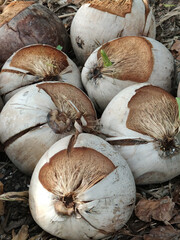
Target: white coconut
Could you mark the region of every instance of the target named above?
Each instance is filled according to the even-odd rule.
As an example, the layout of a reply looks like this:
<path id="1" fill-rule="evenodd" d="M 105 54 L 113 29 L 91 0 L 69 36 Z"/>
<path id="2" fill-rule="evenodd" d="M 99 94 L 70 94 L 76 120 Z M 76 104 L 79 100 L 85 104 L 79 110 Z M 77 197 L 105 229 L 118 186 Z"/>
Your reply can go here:
<path id="1" fill-rule="evenodd" d="M 91 128 L 96 119 L 96 113 L 92 103 L 88 97 L 79 89 L 72 85 L 67 83 L 47 82 L 46 83 L 34 84 L 27 87 L 15 94 L 5 105 L 0 115 L 0 140 L 4 146 L 5 152 L 13 163 L 23 172 L 27 174 L 31 174 L 37 162 L 47 149 L 54 143 L 61 138 L 70 134 L 74 133 L 75 129 L 74 124 L 77 119 L 81 123 L 82 117 L 84 121 L 82 124 L 87 128 Z"/>
<path id="2" fill-rule="evenodd" d="M 80 63 L 83 65 L 86 60 L 91 53 L 99 46 L 103 44 L 112 39 L 123 36 L 145 36 L 155 38 L 156 30 L 155 23 L 155 19 L 151 9 L 148 4 L 148 0 L 118 0 L 120 1 L 112 0 L 107 0 L 103 1 L 103 5 L 100 0 L 91 0 L 82 5 L 78 10 L 72 22 L 70 31 L 70 35 L 73 48 L 76 56 Z"/>
<path id="3" fill-rule="evenodd" d="M 113 97 L 123 89 L 133 84 L 138 83 L 148 82 L 156 86 L 158 86 L 170 92 L 171 91 L 172 79 L 174 68 L 174 58 L 168 49 L 161 43 L 151 38 L 132 36 L 123 37 L 112 40 L 104 44 L 93 52 L 86 61 L 81 74 L 83 84 L 89 96 L 94 103 L 97 109 L 102 112 Z M 101 53 L 102 49 L 105 52 L 109 60 L 113 64 L 110 66 L 105 66 Z"/>
<path id="4" fill-rule="evenodd" d="M 111 145 L 102 139 L 92 134 L 79 134 L 73 147 L 69 150 L 69 145 L 72 135 L 65 137 L 54 144 L 42 157 L 38 163 L 33 173 L 30 184 L 29 195 L 29 202 L 32 215 L 37 224 L 46 231 L 55 236 L 64 239 L 71 239 L 75 240 L 84 239 L 99 239 L 112 234 L 118 230 L 127 222 L 131 215 L 134 207 L 135 199 L 135 186 L 132 174 L 125 160 L 121 157 L 120 153 L 114 150 Z"/>
<path id="5" fill-rule="evenodd" d="M 127 161 L 135 178 L 136 184 L 142 184 L 159 183 L 167 181 L 179 175 L 180 171 L 180 123 L 178 105 L 175 98 L 167 92 L 160 88 L 146 83 L 137 84 L 127 87 L 114 97 L 108 105 L 103 113 L 101 118 L 102 132 L 108 136 L 106 140 L 115 145 L 116 150 L 119 150 L 122 155 Z"/>
<path id="6" fill-rule="evenodd" d="M 26 86 L 31 84 L 49 80 L 53 81 L 66 82 L 71 84 L 79 88 L 82 88 L 81 78 L 79 69 L 73 61 L 63 52 L 51 46 L 44 44 L 33 44 L 22 48 L 15 52 L 5 63 L 2 68 L 0 75 L 0 93 L 3 97 L 5 102 L 17 92 Z"/>

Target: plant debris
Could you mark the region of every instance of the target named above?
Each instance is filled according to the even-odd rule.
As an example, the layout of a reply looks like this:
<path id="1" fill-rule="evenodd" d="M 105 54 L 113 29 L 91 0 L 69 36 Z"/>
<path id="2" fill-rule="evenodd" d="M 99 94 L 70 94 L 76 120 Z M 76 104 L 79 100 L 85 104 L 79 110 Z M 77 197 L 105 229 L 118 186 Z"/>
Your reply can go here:
<path id="1" fill-rule="evenodd" d="M 150 231 L 150 234 L 145 234 L 143 239 L 146 240 L 178 240 L 180 236 L 180 230 L 177 230 L 175 229 L 171 226 L 160 226 L 156 228 L 155 228 Z"/>
<path id="2" fill-rule="evenodd" d="M 3 216 L 5 214 L 4 209 L 4 204 L 2 200 L 0 200 L 0 216 Z M 0 182 L 0 198 L 2 193 L 3 195 L 3 184 L 4 183 Z"/>
<path id="3" fill-rule="evenodd" d="M 138 202 L 135 209 L 135 213 L 137 217 L 141 220 L 146 222 L 150 222 L 152 218 L 153 219 L 159 221 L 167 222 L 170 221 L 173 216 L 173 212 L 175 205 L 175 204 L 170 197 L 169 198 L 168 196 L 161 199 L 156 200 L 142 199 Z"/>
<path id="4" fill-rule="evenodd" d="M 15 234 L 14 229 L 12 232 L 12 240 L 24 240 L 28 239 L 28 226 L 27 225 L 23 225 L 19 231 L 18 234 Z"/>
<path id="5" fill-rule="evenodd" d="M 171 52 L 176 60 L 180 61 L 180 40 L 175 40 L 175 41 L 170 50 L 171 50 Z"/>

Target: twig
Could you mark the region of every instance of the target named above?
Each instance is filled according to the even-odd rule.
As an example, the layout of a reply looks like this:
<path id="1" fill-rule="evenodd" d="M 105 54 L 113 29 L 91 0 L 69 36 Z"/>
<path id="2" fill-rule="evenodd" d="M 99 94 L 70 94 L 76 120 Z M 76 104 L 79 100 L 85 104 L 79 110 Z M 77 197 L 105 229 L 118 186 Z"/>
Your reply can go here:
<path id="1" fill-rule="evenodd" d="M 0 195 L 0 200 L 3 201 L 21 201 L 28 202 L 28 191 L 25 191 L 21 192 L 8 192 Z"/>
<path id="2" fill-rule="evenodd" d="M 64 14 L 59 16 L 57 17 L 59 18 L 63 18 L 71 16 L 73 16 L 77 13 L 75 12 L 73 13 Z"/>
<path id="3" fill-rule="evenodd" d="M 0 171 L 2 169 L 9 164 L 10 164 L 10 160 L 9 162 L 5 162 L 1 163 L 3 165 L 0 167 Z"/>
<path id="4" fill-rule="evenodd" d="M 169 12 L 158 21 L 160 22 L 156 24 L 156 27 L 160 26 L 163 22 L 167 20 L 173 16 L 179 15 L 180 13 L 180 6 L 177 7 L 173 9 L 173 10 Z"/>
<path id="5" fill-rule="evenodd" d="M 71 4 L 69 3 L 65 3 L 65 4 L 58 7 L 56 8 L 58 9 L 55 9 L 54 13 L 55 11 L 55 13 L 59 11 L 61 9 L 68 6 L 69 5 Z"/>

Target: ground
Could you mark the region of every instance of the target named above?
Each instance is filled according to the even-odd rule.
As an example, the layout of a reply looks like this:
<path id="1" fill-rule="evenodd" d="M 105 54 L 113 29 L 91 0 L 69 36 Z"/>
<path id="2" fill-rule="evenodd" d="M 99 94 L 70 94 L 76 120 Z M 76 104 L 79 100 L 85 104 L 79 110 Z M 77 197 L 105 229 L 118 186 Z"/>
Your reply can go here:
<path id="1" fill-rule="evenodd" d="M 124 240 L 171 240 L 180 239 L 180 198 L 179 194 L 180 190 L 180 176 L 170 181 L 162 184 L 137 187 L 137 199 L 136 208 L 131 218 L 128 222 L 126 226 L 109 239 L 115 240 L 119 239 Z M 5 198 L 10 201 L 0 201 L 0 240 L 17 239 L 23 240 L 28 239 L 34 240 L 41 239 L 45 240 L 48 239 L 58 239 L 44 232 L 33 220 L 30 213 L 28 203 L 28 196 L 27 192 L 30 181 L 30 177 L 26 176 L 17 169 L 10 161 L 4 152 L 0 152 L 0 193 L 9 193 Z M 157 35 L 156 39 L 164 44 L 172 53 L 175 59 L 176 71 L 173 80 L 174 88 L 172 94 L 176 95 L 177 84 L 180 80 L 180 9 L 179 0 L 151 0 L 150 3 L 153 8 L 157 25 Z M 67 0 L 62 1 L 52 0 L 35 0 L 49 8 L 59 16 L 63 22 L 69 33 L 70 25 L 74 15 L 82 2 L 77 0 Z M 17 192 L 23 192 L 22 196 L 18 196 Z M 0 5 L 5 2 L 1 0 Z"/>

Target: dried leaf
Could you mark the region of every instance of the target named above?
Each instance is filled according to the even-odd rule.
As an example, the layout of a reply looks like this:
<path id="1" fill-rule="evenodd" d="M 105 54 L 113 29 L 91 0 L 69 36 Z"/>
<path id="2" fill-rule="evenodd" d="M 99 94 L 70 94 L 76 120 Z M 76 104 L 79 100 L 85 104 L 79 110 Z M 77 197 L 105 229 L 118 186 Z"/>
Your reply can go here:
<path id="1" fill-rule="evenodd" d="M 150 223 L 145 222 L 138 219 L 134 217 L 135 218 L 131 218 L 128 223 L 128 225 L 132 232 L 137 234 L 138 233 L 142 231 L 144 231 L 149 227 Z"/>
<path id="2" fill-rule="evenodd" d="M 171 226 L 160 226 L 156 228 L 155 228 L 150 231 L 150 234 L 146 234 L 143 239 L 146 240 L 175 240 L 179 239 L 178 236 L 180 236 L 180 231 L 176 230 Z"/>
<path id="3" fill-rule="evenodd" d="M 24 240 L 28 239 L 28 228 L 30 228 L 26 225 L 23 225 L 16 236 L 14 233 L 14 232 L 13 230 L 12 236 L 12 240 Z"/>
<path id="4" fill-rule="evenodd" d="M 176 59 L 180 61 L 180 40 L 175 40 L 175 41 L 171 48 L 171 51 L 173 55 Z"/>
<path id="5" fill-rule="evenodd" d="M 173 216 L 173 212 L 175 204 L 176 203 L 172 202 L 172 199 L 167 196 L 161 199 L 157 200 L 153 200 L 141 199 L 138 203 L 135 209 L 135 213 L 137 217 L 141 220 L 146 222 L 150 222 L 151 220 L 152 219 L 165 222 L 169 221 Z"/>
<path id="6" fill-rule="evenodd" d="M 180 182 L 178 182 L 174 185 L 174 189 L 172 193 L 173 202 L 174 202 L 179 205 L 180 205 Z"/>
<path id="7" fill-rule="evenodd" d="M 179 214 L 175 216 L 171 219 L 170 224 L 180 224 L 180 214 Z"/>
<path id="8" fill-rule="evenodd" d="M 3 216 L 4 214 L 4 205 L 3 201 L 0 200 L 0 216 Z M 3 184 L 0 180 L 0 195 L 3 194 Z"/>
<path id="9" fill-rule="evenodd" d="M 30 238 L 29 240 L 32 240 L 43 239 L 42 235 L 43 235 L 44 232 L 41 233 Z"/>

